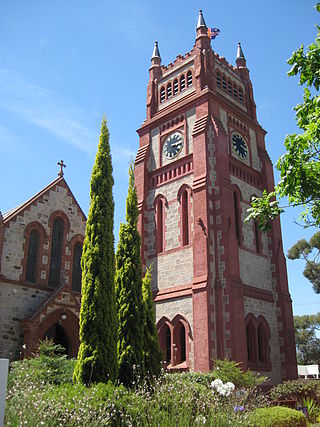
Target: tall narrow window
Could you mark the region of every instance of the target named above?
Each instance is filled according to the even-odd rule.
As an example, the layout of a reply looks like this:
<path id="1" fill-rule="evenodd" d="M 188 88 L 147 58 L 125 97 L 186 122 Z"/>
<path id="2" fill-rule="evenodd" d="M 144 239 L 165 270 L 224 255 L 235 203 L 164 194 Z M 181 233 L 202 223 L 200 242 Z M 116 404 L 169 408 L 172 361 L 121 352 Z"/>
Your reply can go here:
<path id="1" fill-rule="evenodd" d="M 187 74 L 187 85 L 188 87 L 192 86 L 193 83 L 192 78 L 192 73 L 190 69 Z"/>
<path id="2" fill-rule="evenodd" d="M 258 353 L 259 361 L 263 363 L 266 363 L 267 361 L 266 352 L 267 348 L 266 350 L 267 343 L 265 331 L 262 324 L 260 322 L 258 329 Z"/>
<path id="3" fill-rule="evenodd" d="M 221 85 L 221 78 L 220 73 L 217 73 L 217 78 L 216 76 L 217 81 L 217 85 L 220 89 Z"/>
<path id="4" fill-rule="evenodd" d="M 163 224 L 163 216 L 164 218 L 163 211 L 163 201 L 159 200 L 156 207 L 156 223 L 157 231 L 156 235 L 157 241 L 157 252 L 163 252 L 164 247 L 163 240 L 163 233 L 164 229 Z"/>
<path id="5" fill-rule="evenodd" d="M 73 257 L 72 278 L 72 290 L 76 291 L 81 292 L 81 278 L 82 274 L 81 267 L 81 263 L 82 247 L 81 243 L 77 243 L 74 246 L 73 253 Z"/>
<path id="6" fill-rule="evenodd" d="M 178 81 L 176 78 L 173 83 L 173 93 L 175 96 L 178 92 L 179 87 L 178 86 Z"/>
<path id="7" fill-rule="evenodd" d="M 237 100 L 238 96 L 238 91 L 236 86 L 234 86 L 233 90 L 233 94 L 234 98 L 236 98 Z"/>
<path id="8" fill-rule="evenodd" d="M 181 324 L 180 329 L 180 362 L 182 362 L 186 361 L 186 344 L 185 329 L 184 325 Z"/>
<path id="9" fill-rule="evenodd" d="M 29 235 L 28 250 L 27 256 L 26 273 L 26 281 L 33 283 L 37 282 L 36 281 L 36 274 L 38 258 L 39 248 L 39 241 L 40 241 L 38 232 L 36 230 L 32 230 Z"/>
<path id="10" fill-rule="evenodd" d="M 238 91 L 239 97 L 240 104 L 241 103 L 243 103 L 243 93 L 241 88 L 239 88 L 239 93 Z"/>
<path id="11" fill-rule="evenodd" d="M 48 282 L 50 287 L 57 287 L 60 282 L 60 276 L 61 262 L 62 252 L 63 238 L 64 224 L 62 218 L 56 218 L 53 223 L 52 233 L 51 252 L 50 261 L 49 280 Z"/>
<path id="12" fill-rule="evenodd" d="M 171 363 L 171 334 L 170 329 L 167 325 L 166 328 L 166 361 L 168 364 Z"/>
<path id="13" fill-rule="evenodd" d="M 259 253 L 261 252 L 260 239 L 260 233 L 257 222 L 258 221 L 254 220 L 254 228 L 255 238 L 256 252 Z"/>
<path id="14" fill-rule="evenodd" d="M 169 99 L 172 95 L 172 87 L 171 83 L 168 83 L 167 88 L 167 99 Z"/>
<path id="15" fill-rule="evenodd" d="M 161 103 L 165 101 L 165 88 L 163 87 L 161 87 L 160 92 L 160 101 Z"/>
<path id="16" fill-rule="evenodd" d="M 185 189 L 182 194 L 182 242 L 183 246 L 185 246 L 189 244 L 189 214 L 188 197 L 188 193 Z"/>
<path id="17" fill-rule="evenodd" d="M 225 78 L 223 76 L 222 83 L 222 89 L 226 92 L 227 89 L 226 82 Z"/>
<path id="18" fill-rule="evenodd" d="M 255 333 L 254 328 L 250 320 L 246 328 L 247 348 L 248 361 L 252 362 L 256 362 L 255 341 Z"/>
<path id="19" fill-rule="evenodd" d="M 240 238 L 240 223 L 238 203 L 238 197 L 236 193 L 236 192 L 233 193 L 234 199 L 234 208 L 235 224 L 235 228 L 236 236 L 238 243 L 239 246 L 241 241 Z"/>
<path id="20" fill-rule="evenodd" d="M 228 81 L 228 92 L 232 97 L 232 85 L 230 81 Z"/>
<path id="21" fill-rule="evenodd" d="M 180 80 L 180 91 L 183 91 L 185 88 L 185 75 L 183 75 L 185 74 L 181 75 Z"/>

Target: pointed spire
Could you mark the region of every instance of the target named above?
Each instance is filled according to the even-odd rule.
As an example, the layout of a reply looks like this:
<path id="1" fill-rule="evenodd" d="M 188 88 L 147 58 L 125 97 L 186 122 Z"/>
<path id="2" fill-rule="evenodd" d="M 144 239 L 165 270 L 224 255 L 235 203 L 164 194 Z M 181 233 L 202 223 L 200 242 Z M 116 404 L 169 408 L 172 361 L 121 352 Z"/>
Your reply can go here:
<path id="1" fill-rule="evenodd" d="M 152 59 L 157 58 L 161 58 L 158 46 L 158 42 L 156 40 L 155 43 L 152 56 L 151 60 Z"/>
<path id="2" fill-rule="evenodd" d="M 242 43 L 238 42 L 237 54 L 236 59 L 245 59 L 245 57 L 242 50 L 241 45 L 241 44 Z"/>
<path id="3" fill-rule="evenodd" d="M 198 30 L 200 27 L 204 27 L 207 28 L 202 12 L 202 10 L 199 10 L 198 22 L 197 25 L 196 29 Z"/>

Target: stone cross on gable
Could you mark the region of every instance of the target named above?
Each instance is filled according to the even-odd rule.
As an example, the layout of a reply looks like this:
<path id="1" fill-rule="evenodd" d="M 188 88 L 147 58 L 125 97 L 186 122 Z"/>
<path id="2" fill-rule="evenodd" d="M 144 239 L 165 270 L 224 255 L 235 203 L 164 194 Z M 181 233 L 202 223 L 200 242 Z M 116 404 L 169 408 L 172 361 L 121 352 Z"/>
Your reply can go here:
<path id="1" fill-rule="evenodd" d="M 58 174 L 59 177 L 63 177 L 64 175 L 63 168 L 64 168 L 68 165 L 64 164 L 64 161 L 62 160 L 56 164 L 59 166 L 60 166 L 60 172 Z"/>

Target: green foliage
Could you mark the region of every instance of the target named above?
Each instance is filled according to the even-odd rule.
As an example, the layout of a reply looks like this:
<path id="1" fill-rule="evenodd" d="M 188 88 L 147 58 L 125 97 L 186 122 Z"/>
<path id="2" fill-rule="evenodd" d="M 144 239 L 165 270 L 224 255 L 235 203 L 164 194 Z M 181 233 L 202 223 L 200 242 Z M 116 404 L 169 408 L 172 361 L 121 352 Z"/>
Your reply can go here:
<path id="1" fill-rule="evenodd" d="M 320 232 L 316 232 L 310 239 L 308 243 L 305 239 L 300 240 L 288 250 L 288 258 L 292 260 L 299 259 L 303 259 L 307 262 L 303 273 L 306 278 L 312 283 L 314 291 L 317 293 L 320 293 L 320 261 L 319 263 L 320 255 Z M 312 261 L 310 257 L 312 254 L 314 255 Z"/>
<path id="2" fill-rule="evenodd" d="M 267 377 L 261 376 L 257 373 L 250 370 L 244 371 L 240 368 L 241 364 L 242 363 L 230 360 L 214 360 L 214 368 L 212 372 L 214 379 L 220 379 L 224 383 L 231 382 L 237 387 L 250 388 L 248 389 L 254 388 L 264 382 L 267 381 Z"/>
<path id="3" fill-rule="evenodd" d="M 302 399 L 302 400 L 298 402 L 298 406 L 302 407 L 306 407 L 308 412 L 308 417 L 310 422 L 316 422 L 318 417 L 319 415 L 320 417 L 320 405 L 315 402 L 315 400 L 308 396 L 308 397 Z"/>
<path id="4" fill-rule="evenodd" d="M 151 288 L 151 268 L 147 269 L 147 270 L 142 282 L 142 292 L 144 307 L 145 316 L 144 323 L 144 357 L 145 369 L 146 373 L 152 376 L 159 376 L 161 369 L 162 354 L 160 349 L 157 330 L 156 326 L 154 306 L 152 293 Z"/>
<path id="5" fill-rule="evenodd" d="M 253 201 L 247 220 L 254 219 L 259 219 L 259 226 L 263 232 L 270 229 L 272 220 L 283 211 L 283 207 L 279 207 L 278 202 L 273 199 L 276 194 L 279 199 L 287 198 L 289 206 L 303 206 L 300 217 L 304 222 L 306 226 L 314 225 L 318 227 L 320 223 L 320 97 L 318 92 L 320 83 L 320 29 L 317 25 L 318 32 L 314 42 L 305 51 L 303 46 L 293 53 L 288 62 L 292 67 L 288 73 L 289 77 L 299 75 L 299 84 L 309 86 L 304 89 L 303 102 L 295 107 L 297 124 L 302 133 L 287 135 L 285 142 L 286 153 L 279 158 L 277 165 L 281 178 L 274 191 L 268 195 L 265 191 L 262 197 Z M 319 2 L 316 7 L 320 12 Z"/>
<path id="6" fill-rule="evenodd" d="M 64 349 L 60 345 L 54 344 L 52 340 L 45 340 L 40 342 L 39 348 L 34 358 L 27 359 L 17 362 L 12 362 L 10 366 L 9 385 L 14 383 L 19 385 L 19 387 L 24 387 L 25 382 L 41 388 L 45 384 L 59 384 L 67 382 L 72 384 L 72 376 L 75 363 L 75 359 L 67 359 L 67 355 L 63 354 Z"/>
<path id="7" fill-rule="evenodd" d="M 286 381 L 273 387 L 270 391 L 270 395 L 271 399 L 275 401 L 280 400 L 296 400 L 298 401 L 304 398 L 309 397 L 315 399 L 320 399 L 320 383 L 315 380 L 293 380 L 291 381 Z"/>
<path id="8" fill-rule="evenodd" d="M 103 117 L 98 149 L 92 174 L 90 196 L 91 201 L 86 228 L 81 262 L 82 270 L 82 294 L 80 316 L 80 345 L 77 362 L 74 373 L 74 381 L 89 385 L 92 382 L 101 382 L 114 381 L 117 376 L 117 355 L 116 351 L 117 339 L 117 322 L 114 283 L 114 245 L 113 228 L 114 206 L 112 191 L 113 184 L 111 155 L 109 141 L 109 133 L 106 120 Z"/>
<path id="9" fill-rule="evenodd" d="M 142 284 L 141 269 L 140 246 L 141 245 L 140 236 L 137 229 L 138 209 L 137 193 L 134 184 L 133 166 L 130 164 L 129 173 L 129 183 L 128 194 L 126 202 L 126 223 L 120 225 L 119 241 L 116 254 L 116 273 L 115 277 L 117 309 L 118 313 L 118 347 L 117 347 L 119 371 L 118 376 L 119 381 L 128 387 L 143 375 L 143 348 L 144 307 L 142 299 Z"/>
<path id="10" fill-rule="evenodd" d="M 254 411 L 249 418 L 251 426 L 258 427 L 302 427 L 307 426 L 306 419 L 303 413 L 296 410 L 284 407 L 278 406 L 263 408 L 259 408 Z"/>
<path id="11" fill-rule="evenodd" d="M 294 316 L 295 336 L 296 343 L 297 357 L 298 363 L 303 365 L 308 364 L 320 364 L 320 339 L 316 337 L 316 332 L 320 330 L 320 312 L 313 315 Z"/>
<path id="12" fill-rule="evenodd" d="M 238 397 L 234 394 L 228 399 L 219 399 L 204 381 L 193 381 L 193 374 L 168 374 L 161 376 L 154 382 L 152 387 L 144 383 L 134 389 L 127 389 L 121 386 L 116 388 L 111 382 L 105 384 L 101 383 L 87 387 L 81 384 L 62 383 L 58 384 L 32 383 L 28 380 L 17 382 L 10 371 L 9 378 L 8 395 L 5 420 L 6 426 L 41 426 L 54 427 L 61 425 L 66 427 L 73 426 L 128 426 L 157 427 L 161 426 L 172 427 L 198 426 L 202 425 L 219 427 L 247 425 L 247 420 L 253 408 L 261 406 L 262 400 L 254 398 L 249 401 L 246 396 Z M 234 409 L 235 405 L 245 405 L 245 410 L 236 413 Z M 16 362 L 16 370 L 24 366 L 24 362 Z M 195 374 L 199 380 L 201 374 Z M 34 375 L 33 371 L 28 374 Z"/>

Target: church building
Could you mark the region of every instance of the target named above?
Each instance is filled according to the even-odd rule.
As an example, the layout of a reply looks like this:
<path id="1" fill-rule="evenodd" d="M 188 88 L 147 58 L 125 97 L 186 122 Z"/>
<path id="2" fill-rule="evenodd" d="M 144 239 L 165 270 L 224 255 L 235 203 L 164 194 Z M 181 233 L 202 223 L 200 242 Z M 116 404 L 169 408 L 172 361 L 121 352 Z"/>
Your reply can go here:
<path id="1" fill-rule="evenodd" d="M 32 355 L 37 348 L 40 340 L 47 337 L 62 345 L 69 356 L 76 357 L 79 346 L 79 322 L 81 279 L 80 261 L 85 231 L 86 218 L 63 176 L 63 161 L 60 162 L 61 169 L 58 178 L 25 203 L 0 216 L 0 357 L 12 360 Z"/>
<path id="2" fill-rule="evenodd" d="M 241 362 L 244 368 L 251 368 L 268 376 L 272 383 L 297 377 L 293 319 L 279 219 L 275 220 L 269 233 L 260 233 L 256 222 L 244 222 L 252 197 L 261 195 L 263 190 L 272 191 L 274 187 L 272 164 L 265 147 L 265 130 L 258 124 L 252 85 L 244 54 L 239 42 L 235 67 L 212 50 L 204 18 L 200 10 L 196 31 L 195 45 L 188 54 L 178 56 L 167 66 L 161 64 L 161 58 L 157 41 L 153 52 L 147 89 L 147 106 L 146 119 L 138 131 L 140 142 L 135 162 L 135 181 L 138 193 L 139 213 L 139 230 L 142 237 L 142 263 L 144 267 L 152 265 L 152 283 L 160 345 L 168 369 L 206 371 L 213 367 L 214 359 L 229 358 Z"/>

